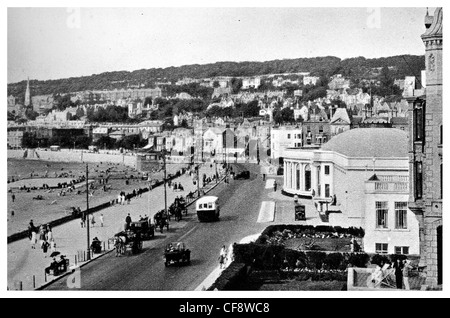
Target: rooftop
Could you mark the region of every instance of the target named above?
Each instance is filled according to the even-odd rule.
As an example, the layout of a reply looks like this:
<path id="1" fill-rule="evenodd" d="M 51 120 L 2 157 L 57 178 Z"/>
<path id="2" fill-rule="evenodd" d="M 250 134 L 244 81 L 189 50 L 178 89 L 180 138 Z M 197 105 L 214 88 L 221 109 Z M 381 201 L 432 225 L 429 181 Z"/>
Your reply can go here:
<path id="1" fill-rule="evenodd" d="M 398 129 L 386 128 L 357 128 L 345 132 L 335 136 L 322 146 L 321 150 L 333 151 L 344 155 L 348 157 L 396 157 L 396 158 L 408 156 L 408 147 L 407 140 L 408 136 L 406 132 Z"/>

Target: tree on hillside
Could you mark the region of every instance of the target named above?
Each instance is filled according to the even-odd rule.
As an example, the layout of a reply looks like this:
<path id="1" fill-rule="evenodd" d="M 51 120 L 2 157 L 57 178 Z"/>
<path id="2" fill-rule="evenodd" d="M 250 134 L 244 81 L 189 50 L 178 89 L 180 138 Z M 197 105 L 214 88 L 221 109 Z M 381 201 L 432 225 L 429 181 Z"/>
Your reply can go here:
<path id="1" fill-rule="evenodd" d="M 26 116 L 28 120 L 35 120 L 38 116 L 39 114 L 30 107 L 25 110 L 25 116 Z"/>
<path id="2" fill-rule="evenodd" d="M 123 148 L 129 150 L 133 150 L 137 148 L 139 148 L 146 144 L 146 141 L 142 142 L 139 134 L 135 134 L 131 135 L 126 136 L 122 139 L 117 141 L 115 145 L 118 148 Z"/>
<path id="3" fill-rule="evenodd" d="M 254 100 L 250 102 L 241 106 L 240 111 L 243 116 L 247 118 L 259 116 L 259 111 L 260 109 L 258 105 L 258 101 Z"/>
<path id="4" fill-rule="evenodd" d="M 108 136 L 102 136 L 93 144 L 95 145 L 100 149 L 105 149 L 103 148 L 109 149 L 113 149 L 116 143 L 116 141 L 115 139 Z"/>
<path id="5" fill-rule="evenodd" d="M 242 79 L 236 78 L 232 78 L 231 81 L 231 86 L 232 94 L 237 94 L 240 90 L 242 87 Z"/>

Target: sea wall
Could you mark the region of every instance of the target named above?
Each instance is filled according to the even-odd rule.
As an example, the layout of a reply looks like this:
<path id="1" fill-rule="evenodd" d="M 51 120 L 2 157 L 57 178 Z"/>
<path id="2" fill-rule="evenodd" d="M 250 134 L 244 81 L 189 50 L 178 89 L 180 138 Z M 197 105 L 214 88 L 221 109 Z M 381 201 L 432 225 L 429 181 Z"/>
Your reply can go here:
<path id="1" fill-rule="evenodd" d="M 8 150 L 7 154 L 8 158 L 22 159 L 39 160 L 63 162 L 80 162 L 96 163 L 105 162 L 123 164 L 135 168 L 136 166 L 136 156 L 133 154 L 121 154 L 118 152 L 107 152 L 91 153 L 86 151 L 62 149 L 59 151 L 29 149 L 27 150 Z"/>

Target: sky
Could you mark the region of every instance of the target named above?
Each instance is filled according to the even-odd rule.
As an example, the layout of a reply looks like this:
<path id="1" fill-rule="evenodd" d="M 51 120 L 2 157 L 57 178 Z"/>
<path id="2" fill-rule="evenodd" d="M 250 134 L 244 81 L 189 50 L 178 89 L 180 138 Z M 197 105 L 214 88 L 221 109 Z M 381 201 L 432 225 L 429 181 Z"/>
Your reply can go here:
<path id="1" fill-rule="evenodd" d="M 27 78 L 45 80 L 89 75 L 110 71 L 133 70 L 197 64 L 204 64 L 222 61 L 262 61 L 322 56 L 336 56 L 342 58 L 361 56 L 368 58 L 407 54 L 424 55 L 424 47 L 420 37 L 424 30 L 423 20 L 426 12 L 426 7 L 395 8 L 339 7 L 335 8 L 323 7 L 310 8 L 304 7 L 246 7 L 125 7 L 74 8 L 70 7 L 7 7 L 7 83 L 18 82 Z M 435 8 L 430 8 L 431 15 Z"/>

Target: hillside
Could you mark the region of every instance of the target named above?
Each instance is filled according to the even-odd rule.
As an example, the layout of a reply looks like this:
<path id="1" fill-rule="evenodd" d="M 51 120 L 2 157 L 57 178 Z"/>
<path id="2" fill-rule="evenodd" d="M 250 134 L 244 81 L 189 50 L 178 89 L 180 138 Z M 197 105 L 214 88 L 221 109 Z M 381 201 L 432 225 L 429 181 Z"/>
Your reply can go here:
<path id="1" fill-rule="evenodd" d="M 373 78 L 378 75 L 372 69 L 387 66 L 393 66 L 392 77 L 401 79 L 409 75 L 420 76 L 420 71 L 425 68 L 425 56 L 402 55 L 382 58 L 368 59 L 361 57 L 351 58 L 342 60 L 333 56 L 309 58 L 288 59 L 259 62 L 219 62 L 201 65 L 195 64 L 176 67 L 144 69 L 132 71 L 116 71 L 86 76 L 44 81 L 38 80 L 30 80 L 32 95 L 39 95 L 90 90 L 117 89 L 125 88 L 129 85 L 144 85 L 144 87 L 152 87 L 157 81 L 170 81 L 174 82 L 185 77 L 194 78 L 205 78 L 219 76 L 250 76 L 283 73 L 308 72 L 312 75 L 323 76 L 329 76 L 340 73 L 352 79 Z M 26 87 L 26 80 L 20 82 L 8 84 L 8 96 L 13 95 L 22 100 Z"/>

